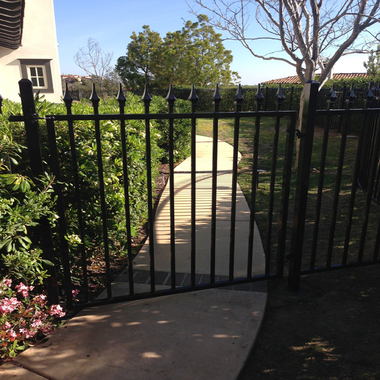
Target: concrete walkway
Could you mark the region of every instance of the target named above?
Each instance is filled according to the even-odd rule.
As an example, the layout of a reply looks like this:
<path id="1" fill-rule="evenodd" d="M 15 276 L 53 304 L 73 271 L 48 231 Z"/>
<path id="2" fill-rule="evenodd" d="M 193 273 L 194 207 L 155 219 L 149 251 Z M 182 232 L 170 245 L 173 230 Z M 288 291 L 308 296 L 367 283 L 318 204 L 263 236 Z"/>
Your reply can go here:
<path id="1" fill-rule="evenodd" d="M 0 367 L 0 378 L 75 380 L 120 379 L 153 380 L 192 380 L 233 379 L 237 378 L 253 345 L 263 318 L 266 302 L 266 286 L 263 282 L 226 289 L 222 288 L 89 308 L 85 309 L 50 336 L 46 342 L 27 350 L 15 359 L 15 364 L 7 364 Z M 212 139 L 197 136 L 197 219 L 197 243 L 196 270 L 198 283 L 207 282 L 210 268 L 210 240 Z M 226 143 L 218 142 L 219 157 L 218 168 L 216 258 L 216 280 L 225 278 L 228 273 L 230 212 L 232 173 L 232 147 Z M 175 177 L 176 265 L 178 286 L 186 285 L 190 280 L 190 191 L 191 187 L 190 158 L 176 168 Z M 168 287 L 170 283 L 169 216 L 168 185 L 161 198 L 155 221 L 155 266 L 158 289 Z M 243 195 L 238 187 L 235 258 L 235 276 L 245 276 L 247 259 L 249 210 Z M 149 240 L 135 259 L 136 292 L 149 291 Z M 257 229 L 255 230 L 253 274 L 264 273 L 264 253 Z M 128 276 L 124 272 L 113 282 L 113 295 L 128 294 Z"/>

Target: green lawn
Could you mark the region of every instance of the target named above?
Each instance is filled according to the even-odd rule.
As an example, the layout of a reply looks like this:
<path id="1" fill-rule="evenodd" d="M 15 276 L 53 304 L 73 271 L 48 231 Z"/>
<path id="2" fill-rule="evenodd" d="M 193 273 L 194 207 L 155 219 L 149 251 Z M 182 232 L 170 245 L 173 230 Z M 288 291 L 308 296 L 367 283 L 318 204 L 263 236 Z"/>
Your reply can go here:
<path id="1" fill-rule="evenodd" d="M 258 158 L 258 168 L 262 170 L 258 175 L 259 181 L 256 197 L 256 219 L 267 255 L 270 248 L 271 262 L 274 266 L 277 248 L 278 232 L 282 187 L 282 180 L 288 122 L 287 118 L 281 120 L 276 163 L 276 171 L 274 189 L 274 200 L 272 218 L 272 233 L 268 242 L 269 199 L 271 178 L 271 170 L 273 158 L 275 118 L 261 118 Z M 332 229 L 332 213 L 339 154 L 342 140 L 341 134 L 334 130 L 330 130 L 327 149 L 320 219 L 316 250 L 316 267 L 325 266 L 329 239 Z M 347 222 L 348 206 L 350 201 L 354 167 L 358 142 L 357 136 L 351 135 L 346 141 L 337 209 L 331 264 L 341 264 Z M 314 138 L 310 176 L 307 216 L 304 240 L 303 267 L 309 269 L 315 223 L 316 207 L 321 156 L 323 141 L 323 127 L 316 126 Z M 239 167 L 238 181 L 244 193 L 249 204 L 251 203 L 251 191 L 253 152 L 255 128 L 255 118 L 242 118 L 240 124 L 239 147 L 242 157 Z M 355 201 L 348 255 L 349 263 L 357 260 L 362 227 L 365 203 L 365 193 L 357 188 Z M 372 203 L 368 227 L 363 254 L 363 259 L 371 259 L 377 230 L 379 206 Z M 218 138 L 233 145 L 234 119 L 220 119 L 218 129 Z M 290 200 L 286 254 L 290 253 L 290 232 L 293 215 L 293 203 L 296 181 L 296 170 L 292 168 Z M 198 119 L 197 133 L 203 135 L 212 137 L 212 119 Z M 295 149 L 294 147 L 293 162 L 293 167 L 295 163 Z M 275 271 L 272 266 L 271 272 Z"/>

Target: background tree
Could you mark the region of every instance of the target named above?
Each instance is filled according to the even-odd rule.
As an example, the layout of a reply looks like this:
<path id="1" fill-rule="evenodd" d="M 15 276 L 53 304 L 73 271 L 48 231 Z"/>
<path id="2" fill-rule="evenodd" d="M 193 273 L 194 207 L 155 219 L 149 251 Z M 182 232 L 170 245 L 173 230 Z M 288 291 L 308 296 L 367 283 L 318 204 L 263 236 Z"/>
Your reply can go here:
<path id="1" fill-rule="evenodd" d="M 131 36 L 132 41 L 128 44 L 126 56 L 119 57 L 117 61 L 116 70 L 118 74 L 127 88 L 134 90 L 141 88 L 147 83 L 151 87 L 156 87 L 156 75 L 159 70 L 159 66 L 161 62 L 160 56 L 162 53 L 162 40 L 159 33 L 150 30 L 148 25 L 143 25 L 143 31 L 138 34 L 134 32 Z"/>
<path id="2" fill-rule="evenodd" d="M 375 51 L 371 52 L 368 58 L 368 61 L 363 63 L 363 64 L 366 69 L 369 76 L 374 77 L 377 79 L 375 80 L 380 80 L 380 45 L 377 46 L 377 51 Z"/>
<path id="3" fill-rule="evenodd" d="M 108 73 L 112 71 L 111 62 L 113 57 L 113 53 L 104 52 L 100 47 L 98 42 L 92 38 L 89 38 L 86 47 L 82 47 L 74 57 L 75 63 L 89 75 L 93 77 L 95 82 L 99 85 L 99 90 L 104 98 L 105 94 L 103 88 L 103 82 L 106 77 Z"/>
<path id="4" fill-rule="evenodd" d="M 127 45 L 127 54 L 118 59 L 116 69 L 126 87 L 133 89 L 142 88 L 146 82 L 151 87 L 167 87 L 170 83 L 176 86 L 188 86 L 192 84 L 198 87 L 204 87 L 219 83 L 223 85 L 229 85 L 239 78 L 237 73 L 231 71 L 230 66 L 233 59 L 231 51 L 225 49 L 222 42 L 221 35 L 215 32 L 213 28 L 207 24 L 207 16 L 200 15 L 197 22 L 187 21 L 181 31 L 168 32 L 163 41 L 158 33 L 150 30 L 149 26 L 143 26 L 144 31 L 138 34 L 134 32 L 131 37 L 132 41 Z"/>
<path id="5" fill-rule="evenodd" d="M 319 80 L 322 86 L 333 67 L 341 56 L 354 53 L 369 53 L 369 49 L 375 39 L 379 40 L 379 28 L 374 32 L 369 28 L 379 22 L 379 0 L 350 0 L 342 2 L 318 0 L 235 0 L 231 1 L 221 0 L 192 0 L 201 7 L 202 11 L 207 10 L 212 17 L 206 22 L 218 29 L 227 32 L 230 38 L 240 42 L 253 56 L 266 60 L 278 60 L 293 66 L 302 83 L 315 78 L 316 70 L 320 70 Z M 257 35 L 247 36 L 247 30 L 251 13 L 253 13 L 260 29 Z M 265 48 L 271 49 L 274 42 L 276 47 L 274 52 L 259 52 L 262 48 L 255 43 L 266 41 Z M 198 13 L 193 10 L 194 15 Z"/>

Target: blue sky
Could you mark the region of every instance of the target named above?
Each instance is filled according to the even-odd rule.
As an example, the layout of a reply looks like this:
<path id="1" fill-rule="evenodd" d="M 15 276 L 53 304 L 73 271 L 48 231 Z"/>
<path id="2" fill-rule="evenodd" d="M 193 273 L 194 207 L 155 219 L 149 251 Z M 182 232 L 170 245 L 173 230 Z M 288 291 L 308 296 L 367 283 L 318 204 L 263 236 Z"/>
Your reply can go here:
<path id="1" fill-rule="evenodd" d="M 143 25 L 149 25 L 152 30 L 159 32 L 162 38 L 170 31 L 180 30 L 183 26 L 183 20 L 196 20 L 195 16 L 191 14 L 185 0 L 170 1 L 166 0 L 146 0 L 142 1 L 130 0 L 54 0 L 57 34 L 59 46 L 60 65 L 62 74 L 78 74 L 83 76 L 84 72 L 73 62 L 73 57 L 81 47 L 86 47 L 88 38 L 93 38 L 98 41 L 102 49 L 109 52 L 113 52 L 113 65 L 119 56 L 125 55 L 127 46 L 130 41 L 130 36 L 134 30 L 137 33 L 141 31 Z M 231 69 L 239 73 L 242 85 L 256 84 L 260 82 L 296 74 L 292 66 L 273 61 L 263 61 L 254 57 L 236 41 L 225 41 L 224 46 L 231 51 L 234 59 Z M 362 62 L 368 58 L 364 55 L 352 55 L 340 60 L 334 68 L 334 72 L 338 73 L 349 72 L 366 72 Z"/>

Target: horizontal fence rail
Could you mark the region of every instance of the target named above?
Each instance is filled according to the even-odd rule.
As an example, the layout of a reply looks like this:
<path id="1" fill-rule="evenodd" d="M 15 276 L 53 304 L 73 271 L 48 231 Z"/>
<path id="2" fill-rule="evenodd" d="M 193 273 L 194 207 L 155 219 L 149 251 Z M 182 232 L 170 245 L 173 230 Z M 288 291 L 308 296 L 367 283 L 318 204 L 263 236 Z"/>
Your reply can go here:
<path id="1" fill-rule="evenodd" d="M 230 285 L 237 285 L 281 277 L 288 270 L 289 286 L 297 290 L 301 275 L 320 271 L 379 262 L 380 226 L 378 205 L 372 201 L 379 195 L 379 111 L 378 96 L 366 96 L 364 108 L 353 108 L 355 93 L 351 91 L 342 108 L 334 89 L 327 100 L 326 110 L 321 108 L 317 82 L 305 84 L 305 102 L 297 126 L 298 112 L 294 110 L 283 110 L 285 99 L 280 86 L 273 100 L 276 110 L 262 110 L 268 105 L 259 87 L 256 96 L 256 111 L 243 111 L 243 93 L 240 85 L 235 96 L 235 111 L 220 111 L 222 100 L 217 86 L 212 97 L 214 111 L 197 112 L 198 97 L 193 87 L 188 98 L 192 112 L 175 112 L 176 100 L 172 86 L 166 96 L 167 108 L 166 113 L 151 113 L 151 98 L 146 87 L 142 97 L 144 113 L 126 113 L 126 99 L 121 88 L 117 98 L 119 113 L 101 113 L 100 101 L 94 88 L 90 99 L 92 114 L 73 114 L 73 100 L 67 90 L 64 99 L 67 114 L 49 115 L 40 119 L 33 107 L 24 108 L 24 116 L 11 116 L 10 121 L 25 123 L 30 151 L 43 152 L 34 175 L 40 174 L 45 160 L 56 178 L 55 187 L 60 228 L 52 232 L 55 242 L 55 259 L 50 249 L 48 259 L 56 263 L 57 273 L 51 272 L 59 287 L 50 291 L 64 298 L 69 308 L 150 297 Z M 156 235 L 153 197 L 157 171 L 154 122 L 167 122 L 167 135 L 169 190 L 170 262 L 168 272 L 157 271 L 155 245 Z M 211 181 L 210 212 L 209 273 L 200 275 L 197 271 L 197 232 L 200 226 L 197 220 L 199 194 L 196 139 L 198 121 L 212 124 L 213 151 L 209 176 Z M 189 225 L 189 274 L 177 271 L 179 242 L 176 215 L 175 134 L 178 123 L 187 122 L 191 160 L 190 216 Z M 218 252 L 217 221 L 220 211 L 218 203 L 218 141 L 223 123 L 231 123 L 233 130 L 233 151 L 229 217 L 229 252 L 228 275 L 220 276 L 215 269 Z M 237 186 L 238 178 L 250 206 L 247 252 L 236 252 L 235 246 L 237 230 Z M 134 244 L 137 207 L 145 207 L 149 246 L 149 268 L 143 271 L 137 266 L 138 248 Z M 121 272 L 126 285 L 122 295 L 115 295 L 113 261 L 122 260 L 125 269 Z M 262 240 L 265 256 L 265 268 L 259 275 L 253 265 L 255 256 L 254 241 L 258 237 Z M 245 254 L 246 265 L 245 276 L 235 276 L 236 256 Z M 28 88 L 29 99 L 23 98 L 23 104 L 33 104 L 31 82 L 24 80 L 19 84 Z M 242 160 L 238 164 L 238 152 L 243 140 L 250 142 Z M 136 199 L 132 190 L 137 185 L 144 187 L 142 200 Z M 142 140 L 143 148 L 135 152 L 130 139 Z M 123 202 L 122 212 L 114 213 L 113 202 Z M 354 116 L 362 126 L 352 131 L 350 122 Z M 117 178 L 111 177 L 110 166 L 119 168 Z M 44 119 L 47 129 L 39 131 L 39 122 Z M 117 135 L 110 146 L 106 134 Z M 139 291 L 140 283 L 148 284 L 149 290 Z M 135 167 L 141 167 L 143 176 L 136 176 Z M 260 235 L 255 237 L 255 223 L 259 226 Z M 80 290 L 80 295 L 73 298 L 72 290 Z M 51 232 L 47 231 L 46 242 L 52 239 Z"/>

